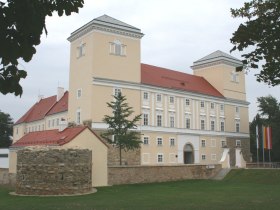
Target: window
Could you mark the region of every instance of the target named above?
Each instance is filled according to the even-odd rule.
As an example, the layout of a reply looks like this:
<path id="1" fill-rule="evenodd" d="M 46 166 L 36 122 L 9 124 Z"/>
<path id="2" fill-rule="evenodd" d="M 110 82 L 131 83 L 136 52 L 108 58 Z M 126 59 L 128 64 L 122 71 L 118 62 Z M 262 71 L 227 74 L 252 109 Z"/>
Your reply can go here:
<path id="1" fill-rule="evenodd" d="M 42 124 L 42 129 L 44 132 L 44 124 Z"/>
<path id="2" fill-rule="evenodd" d="M 39 124 L 38 126 L 38 131 L 40 131 L 40 127 L 41 128 Z"/>
<path id="3" fill-rule="evenodd" d="M 170 127 L 173 128 L 175 127 L 175 121 L 174 116 L 170 116 Z"/>
<path id="4" fill-rule="evenodd" d="M 211 160 L 216 160 L 216 154 L 211 154 Z"/>
<path id="5" fill-rule="evenodd" d="M 49 119 L 48 121 L 48 127 L 50 127 L 50 125 L 51 121 Z"/>
<path id="6" fill-rule="evenodd" d="M 224 105 L 222 104 L 220 104 L 220 111 L 223 112 L 224 110 Z"/>
<path id="7" fill-rule="evenodd" d="M 237 72 L 236 71 L 232 71 L 231 74 L 231 81 L 234 82 L 238 83 L 239 81 L 239 76 Z"/>
<path id="8" fill-rule="evenodd" d="M 190 105 L 190 100 L 189 99 L 185 99 L 185 105 L 188 106 Z"/>
<path id="9" fill-rule="evenodd" d="M 144 137 L 143 139 L 143 143 L 144 145 L 148 145 L 149 143 L 149 137 Z"/>
<path id="10" fill-rule="evenodd" d="M 157 139 L 157 146 L 162 146 L 163 145 L 163 141 L 161 137 L 160 137 L 158 138 Z"/>
<path id="11" fill-rule="evenodd" d="M 56 126 L 55 125 L 55 119 L 53 119 L 52 122 L 52 127 Z"/>
<path id="12" fill-rule="evenodd" d="M 214 131 L 215 129 L 215 121 L 213 120 L 211 120 L 211 131 Z"/>
<path id="13" fill-rule="evenodd" d="M 157 161 L 158 163 L 162 163 L 163 161 L 163 154 L 158 154 L 157 157 Z"/>
<path id="14" fill-rule="evenodd" d="M 148 92 L 144 92 L 143 95 L 143 99 L 145 100 L 149 100 L 149 96 Z"/>
<path id="15" fill-rule="evenodd" d="M 174 138 L 170 138 L 170 146 L 175 146 L 175 139 Z"/>
<path id="16" fill-rule="evenodd" d="M 227 146 L 226 141 L 225 140 L 221 140 L 221 147 L 223 148 Z"/>
<path id="17" fill-rule="evenodd" d="M 241 140 L 236 140 L 236 147 L 241 147 Z"/>
<path id="18" fill-rule="evenodd" d="M 236 128 L 236 132 L 240 132 L 240 122 L 236 122 L 235 126 Z"/>
<path id="19" fill-rule="evenodd" d="M 170 104 L 174 104 L 174 97 L 172 96 L 169 97 L 169 102 Z"/>
<path id="20" fill-rule="evenodd" d="M 206 155 L 204 154 L 202 154 L 201 157 L 202 160 L 206 160 Z"/>
<path id="21" fill-rule="evenodd" d="M 110 54 L 116 55 L 119 56 L 125 56 L 126 54 L 126 45 L 123 45 L 119 40 L 115 40 L 115 41 L 110 43 Z"/>
<path id="22" fill-rule="evenodd" d="M 211 147 L 216 147 L 216 140 L 215 139 L 211 139 Z"/>
<path id="23" fill-rule="evenodd" d="M 213 109 L 215 108 L 215 103 L 211 102 L 210 106 L 212 110 Z"/>
<path id="24" fill-rule="evenodd" d="M 239 114 L 240 110 L 239 107 L 235 107 L 236 114 Z"/>
<path id="25" fill-rule="evenodd" d="M 220 124 L 220 129 L 222 132 L 225 131 L 225 125 L 224 121 L 221 121 Z"/>
<path id="26" fill-rule="evenodd" d="M 204 101 L 201 101 L 200 106 L 202 108 L 206 107 L 205 106 L 205 105 Z"/>
<path id="27" fill-rule="evenodd" d="M 85 48 L 86 44 L 85 43 L 81 43 L 77 48 L 77 58 L 79 58 L 85 55 Z"/>
<path id="28" fill-rule="evenodd" d="M 59 118 L 57 118 L 56 120 L 56 124 L 58 127 L 59 123 Z"/>
<path id="29" fill-rule="evenodd" d="M 76 123 L 79 124 L 81 123 L 81 112 L 79 108 L 76 112 Z"/>
<path id="30" fill-rule="evenodd" d="M 203 118 L 201 121 L 201 130 L 205 130 L 205 120 Z"/>
<path id="31" fill-rule="evenodd" d="M 187 117 L 186 120 L 186 128 L 189 129 L 190 129 L 190 118 Z"/>
<path id="32" fill-rule="evenodd" d="M 82 95 L 82 91 L 83 90 L 79 89 L 77 91 L 77 98 L 80 98 Z"/>
<path id="33" fill-rule="evenodd" d="M 121 89 L 119 88 L 115 88 L 114 91 L 114 96 L 119 96 L 117 95 L 121 94 Z"/>
<path id="34" fill-rule="evenodd" d="M 162 125 L 162 115 L 157 115 L 157 126 L 161 127 Z"/>
<path id="35" fill-rule="evenodd" d="M 146 113 L 144 113 L 143 116 L 143 125 L 148 125 L 149 123 L 149 115 Z"/>
<path id="36" fill-rule="evenodd" d="M 206 147 L 206 140 L 201 140 L 201 147 Z"/>
<path id="37" fill-rule="evenodd" d="M 157 94 L 156 96 L 156 100 L 157 102 L 161 102 L 162 100 L 162 95 L 161 94 Z"/>

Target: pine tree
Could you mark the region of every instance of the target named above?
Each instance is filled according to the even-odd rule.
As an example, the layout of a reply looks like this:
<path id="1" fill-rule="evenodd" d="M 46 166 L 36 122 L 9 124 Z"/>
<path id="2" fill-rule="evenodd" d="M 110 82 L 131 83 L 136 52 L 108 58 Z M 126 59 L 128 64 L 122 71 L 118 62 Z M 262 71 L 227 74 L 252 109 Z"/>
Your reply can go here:
<path id="1" fill-rule="evenodd" d="M 100 135 L 107 140 L 111 144 L 115 146 L 113 147 L 119 148 L 120 165 L 122 165 L 122 155 L 121 151 L 124 150 L 124 151 L 133 150 L 139 148 L 142 142 L 140 139 L 140 132 L 135 131 L 137 127 L 136 123 L 141 119 L 141 114 L 136 116 L 132 120 L 133 108 L 128 105 L 126 97 L 120 93 L 114 96 L 114 100 L 107 104 L 108 107 L 112 109 L 112 116 L 106 115 L 103 120 L 108 126 L 108 128 L 105 132 Z"/>

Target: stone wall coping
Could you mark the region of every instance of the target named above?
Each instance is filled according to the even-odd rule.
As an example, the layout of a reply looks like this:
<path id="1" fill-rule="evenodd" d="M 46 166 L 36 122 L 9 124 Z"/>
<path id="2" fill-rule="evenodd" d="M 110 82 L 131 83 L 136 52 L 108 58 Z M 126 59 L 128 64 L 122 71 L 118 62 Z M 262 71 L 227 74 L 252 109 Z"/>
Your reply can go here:
<path id="1" fill-rule="evenodd" d="M 188 165 L 184 164 L 177 164 L 175 165 L 136 165 L 132 166 L 134 165 L 130 165 L 114 166 L 108 166 L 108 168 L 142 168 L 159 167 L 187 167 L 200 166 L 204 166 L 206 167 L 210 165 L 213 166 L 213 165 L 215 166 L 219 166 L 222 164 L 192 164 Z"/>

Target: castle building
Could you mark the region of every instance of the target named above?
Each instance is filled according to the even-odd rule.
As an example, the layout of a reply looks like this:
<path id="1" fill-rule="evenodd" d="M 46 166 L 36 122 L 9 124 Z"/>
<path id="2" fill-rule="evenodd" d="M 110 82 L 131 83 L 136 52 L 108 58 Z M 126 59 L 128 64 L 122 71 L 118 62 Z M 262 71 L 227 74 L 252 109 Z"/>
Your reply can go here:
<path id="1" fill-rule="evenodd" d="M 141 30 L 111 17 L 104 15 L 89 22 L 72 33 L 68 39 L 71 45 L 70 52 L 69 92 L 64 93 L 66 108 L 56 112 L 42 111 L 43 115 L 36 122 L 28 119 L 32 111 L 28 111 L 14 126 L 14 141 L 18 140 L 27 132 L 37 131 L 31 128 L 40 123 L 45 125 L 39 129 L 51 129 L 48 123 L 52 123 L 53 119 L 65 118 L 69 122 L 74 122 L 78 124 L 89 123 L 94 131 L 101 132 L 108 127 L 102 120 L 105 115 L 110 115 L 111 111 L 105 104 L 113 100 L 112 95 L 121 93 L 127 97 L 129 106 L 133 107 L 135 114 L 142 114 L 142 119 L 138 127 L 143 142 L 140 153 L 140 165 L 199 164 L 215 164 L 220 162 L 225 147 L 230 148 L 231 156 L 234 157 L 236 147 L 241 148 L 245 160 L 250 161 L 248 108 L 249 104 L 246 100 L 245 77 L 243 72 L 235 72 L 236 67 L 243 65 L 241 61 L 221 51 L 214 52 L 194 62 L 192 67 L 194 75 L 141 63 L 141 39 L 143 35 Z M 235 159 L 231 158 L 231 165 L 235 164 Z"/>

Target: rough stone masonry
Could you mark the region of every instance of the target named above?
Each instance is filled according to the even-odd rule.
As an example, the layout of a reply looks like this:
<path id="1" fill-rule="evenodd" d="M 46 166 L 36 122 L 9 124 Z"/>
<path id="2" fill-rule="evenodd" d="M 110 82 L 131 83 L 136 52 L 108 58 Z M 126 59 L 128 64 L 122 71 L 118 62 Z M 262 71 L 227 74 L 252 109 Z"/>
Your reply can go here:
<path id="1" fill-rule="evenodd" d="M 56 195 L 73 194 L 90 192 L 92 188 L 92 152 L 87 149 L 35 149 L 24 149 L 18 151 L 17 158 L 18 159 L 17 166 L 16 189 L 16 194 L 33 195 Z"/>

